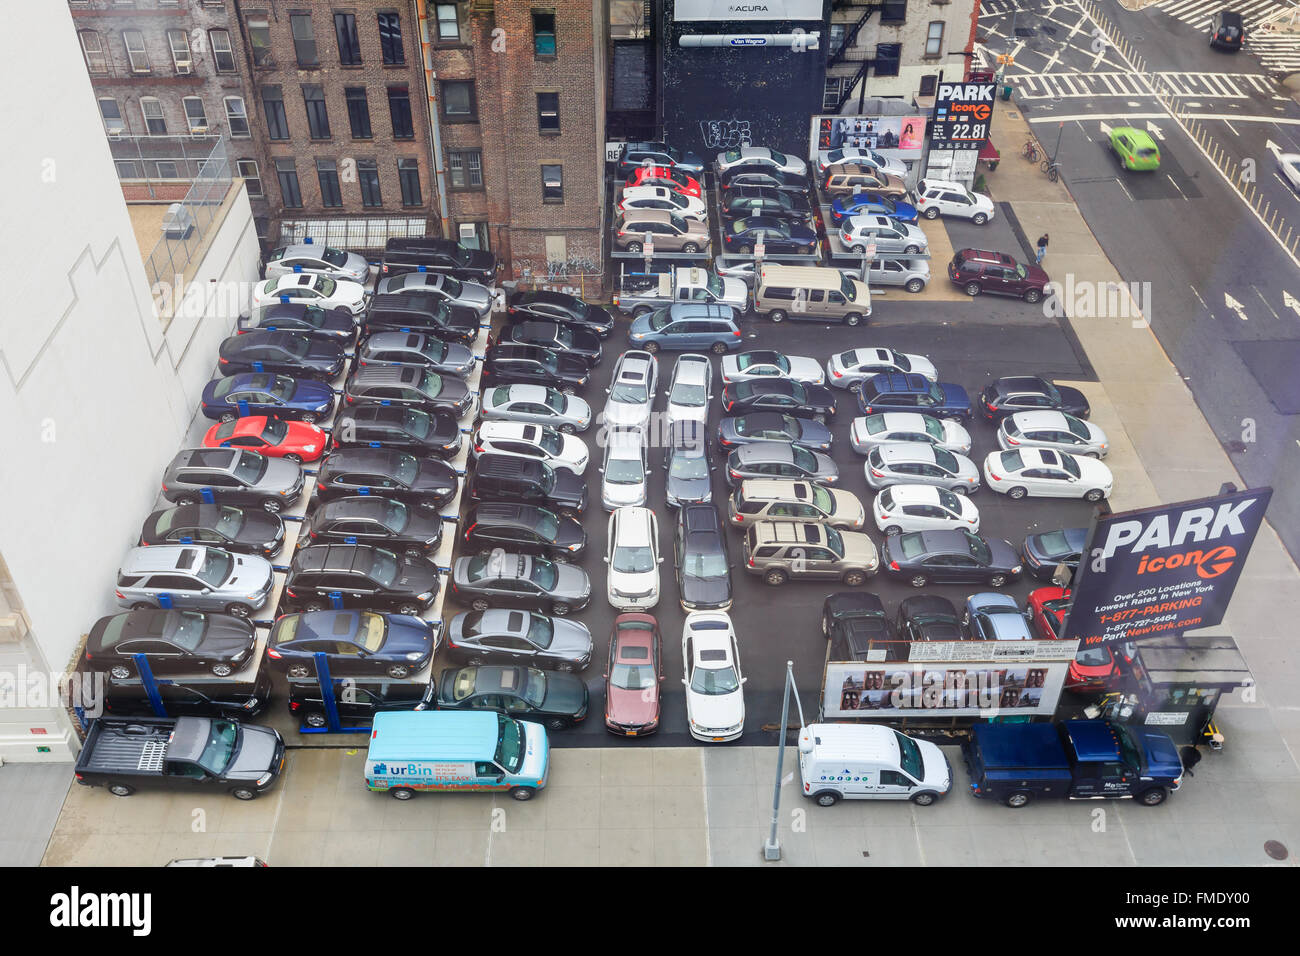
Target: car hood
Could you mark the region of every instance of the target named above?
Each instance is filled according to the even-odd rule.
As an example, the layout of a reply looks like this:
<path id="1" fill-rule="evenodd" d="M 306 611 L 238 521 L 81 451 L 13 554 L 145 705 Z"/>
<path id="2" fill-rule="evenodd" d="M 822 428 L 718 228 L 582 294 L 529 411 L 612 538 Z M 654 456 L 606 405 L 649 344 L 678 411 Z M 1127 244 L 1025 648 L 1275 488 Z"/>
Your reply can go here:
<path id="1" fill-rule="evenodd" d="M 639 690 L 620 688 L 607 683 L 607 693 L 606 706 L 609 719 L 619 724 L 646 724 L 657 718 L 659 711 L 659 685 L 656 681 L 648 690 Z"/>
<path id="2" fill-rule="evenodd" d="M 610 402 L 606 404 L 603 414 L 608 425 L 618 427 L 639 427 L 648 420 L 650 413 L 650 404 L 635 404 L 616 402 Z"/>
<path id="3" fill-rule="evenodd" d="M 588 702 L 588 693 L 584 682 L 575 676 L 561 673 L 551 673 L 546 676 L 547 685 L 545 695 L 541 709 L 547 713 L 567 715 L 574 715 L 585 708 Z"/>
<path id="4" fill-rule="evenodd" d="M 266 459 L 267 467 L 262 479 L 258 484 L 259 490 L 278 491 L 292 488 L 302 480 L 302 471 L 299 464 L 282 458 L 270 457 Z"/>
<path id="5" fill-rule="evenodd" d="M 630 484 L 614 483 L 602 481 L 601 491 L 603 500 L 611 506 L 633 506 L 643 504 L 647 493 L 647 482 L 641 482 Z"/>
<path id="6" fill-rule="evenodd" d="M 1026 277 L 1025 281 L 1032 285 L 1045 285 L 1049 280 L 1048 274 L 1040 267 L 1034 264 L 1024 263 L 1023 265 L 1026 270 Z"/>
<path id="7" fill-rule="evenodd" d="M 565 598 L 576 601 L 588 598 L 592 589 L 587 573 L 580 567 L 564 563 L 556 563 L 557 575 L 556 583 L 551 592 L 552 597 L 559 598 Z"/>
<path id="8" fill-rule="evenodd" d="M 808 357 L 795 356 L 789 357 L 790 371 L 790 376 L 797 379 L 819 385 L 824 382 L 825 374 L 820 362 L 815 359 Z"/>
<path id="9" fill-rule="evenodd" d="M 306 379 L 297 379 L 295 383 L 295 388 L 290 401 L 296 405 L 324 406 L 333 402 L 334 394 L 332 387 L 327 383 Z"/>
<path id="10" fill-rule="evenodd" d="M 443 494 L 452 492 L 457 488 L 458 478 L 454 469 L 446 462 L 436 459 L 420 459 L 418 472 L 413 485 L 413 491 L 432 491 Z"/>
<path id="11" fill-rule="evenodd" d="M 210 615 L 202 640 L 195 652 L 197 656 L 229 658 L 241 650 L 251 649 L 256 643 L 256 634 L 251 623 L 236 617 L 225 615 Z"/>
<path id="12" fill-rule="evenodd" d="M 426 540 L 440 538 L 443 521 L 439 515 L 427 513 L 420 508 L 407 508 L 408 520 L 406 527 L 402 529 L 402 536 L 409 538 L 416 538 Z"/>
<path id="13" fill-rule="evenodd" d="M 841 521 L 848 522 L 851 518 L 854 525 L 859 526 L 865 521 L 865 506 L 852 493 L 835 489 L 829 489 L 830 493 L 835 501 L 835 509 L 834 516 L 837 522 Z"/>
<path id="14" fill-rule="evenodd" d="M 970 408 L 970 403 L 969 393 L 962 386 L 948 383 L 938 383 L 943 394 L 945 404 L 949 407 Z"/>
<path id="15" fill-rule="evenodd" d="M 274 572 L 269 561 L 258 556 L 233 554 L 234 564 L 230 576 L 216 590 L 228 591 L 235 590 L 243 592 L 257 591 L 269 586 Z"/>
<path id="16" fill-rule="evenodd" d="M 457 403 L 464 399 L 469 392 L 467 384 L 460 378 L 446 374 L 441 375 L 442 385 L 438 395 L 438 400 L 453 403 Z"/>
<path id="17" fill-rule="evenodd" d="M 724 695 L 706 695 L 698 694 L 690 690 L 688 685 L 687 691 L 688 711 L 690 718 L 702 727 L 719 729 L 733 726 L 742 722 L 744 718 L 743 689 Z"/>
<path id="18" fill-rule="evenodd" d="M 988 538 L 985 539 L 991 553 L 991 566 L 996 569 L 1004 569 L 1008 570 L 1021 565 L 1020 558 L 1014 546 L 1009 542 L 1002 539 Z"/>
<path id="19" fill-rule="evenodd" d="M 405 558 L 399 570 L 396 588 L 416 594 L 432 591 L 437 591 L 439 582 L 439 572 L 437 567 L 431 560 L 415 558 Z"/>
<path id="20" fill-rule="evenodd" d="M 875 546 L 867 534 L 858 532 L 841 532 L 845 550 L 844 560 L 851 563 L 860 564 L 873 568 L 879 564 L 879 556 Z"/>
<path id="21" fill-rule="evenodd" d="M 240 541 L 253 542 L 261 544 L 281 540 L 284 533 L 284 522 L 279 516 L 268 513 L 260 508 L 244 508 L 243 513 L 243 521 L 238 536 Z"/>
<path id="22" fill-rule="evenodd" d="M 940 748 L 934 743 L 924 740 L 916 740 L 921 755 L 923 764 L 923 778 L 921 782 L 924 786 L 933 788 L 940 793 L 947 793 L 953 782 L 950 763 Z"/>
<path id="23" fill-rule="evenodd" d="M 566 469 L 554 469 L 555 480 L 550 496 L 557 502 L 576 507 L 585 504 L 584 500 L 587 488 L 585 480 Z"/>
<path id="24" fill-rule="evenodd" d="M 385 656 L 400 655 L 414 652 L 429 653 L 434 647 L 434 634 L 432 626 L 421 618 L 391 613 L 388 617 L 388 630 L 381 651 Z"/>
<path id="25" fill-rule="evenodd" d="M 725 575 L 711 578 L 701 578 L 683 575 L 681 579 L 681 600 L 685 603 L 695 605 L 724 605 L 732 600 L 732 591 L 729 577 Z"/>
<path id="26" fill-rule="evenodd" d="M 832 458 L 819 452 L 813 451 L 811 452 L 816 462 L 816 474 L 819 479 L 823 479 L 829 481 L 838 478 L 839 474 L 838 467 Z"/>
<path id="27" fill-rule="evenodd" d="M 585 544 L 586 537 L 581 525 L 576 519 L 560 516 L 558 523 L 558 527 L 555 538 L 555 546 L 566 548 L 575 544 Z"/>
<path id="28" fill-rule="evenodd" d="M 366 289 L 361 282 L 340 278 L 335 280 L 336 285 L 332 299 L 350 306 L 359 304 L 364 301 Z"/>
<path id="29" fill-rule="evenodd" d="M 942 418 L 941 423 L 944 433 L 944 443 L 951 448 L 957 449 L 962 455 L 968 455 L 972 445 L 972 439 L 967 429 L 961 423 Z"/>
<path id="30" fill-rule="evenodd" d="M 363 283 L 369 278 L 370 266 L 365 257 L 357 253 L 348 252 L 346 258 L 346 262 L 342 268 L 349 275 L 355 277 L 356 281 Z"/>
<path id="31" fill-rule="evenodd" d="M 281 743 L 281 739 L 277 732 L 269 728 L 257 725 L 241 724 L 239 748 L 225 774 L 226 779 L 246 781 L 254 781 L 269 771 L 276 769 L 273 761 Z"/>
<path id="32" fill-rule="evenodd" d="M 1080 469 L 1080 482 L 1108 486 L 1112 484 L 1112 473 L 1109 467 L 1096 459 L 1086 456 L 1076 456 L 1075 461 Z"/>
<path id="33" fill-rule="evenodd" d="M 707 502 L 711 495 L 711 481 L 709 477 L 697 478 L 686 478 L 676 477 L 669 474 L 667 481 L 667 495 L 679 501 L 702 501 Z"/>
<path id="34" fill-rule="evenodd" d="M 1140 730 L 1130 727 L 1130 733 L 1134 734 L 1142 747 L 1147 764 L 1147 770 L 1150 775 L 1176 777 L 1182 774 L 1183 768 L 1179 753 L 1171 738 L 1167 734 L 1155 731 Z"/>
<path id="35" fill-rule="evenodd" d="M 548 650 L 551 654 L 572 660 L 590 656 L 593 648 L 593 642 L 589 630 L 581 623 L 564 618 L 552 618 L 553 632 L 552 642 Z"/>

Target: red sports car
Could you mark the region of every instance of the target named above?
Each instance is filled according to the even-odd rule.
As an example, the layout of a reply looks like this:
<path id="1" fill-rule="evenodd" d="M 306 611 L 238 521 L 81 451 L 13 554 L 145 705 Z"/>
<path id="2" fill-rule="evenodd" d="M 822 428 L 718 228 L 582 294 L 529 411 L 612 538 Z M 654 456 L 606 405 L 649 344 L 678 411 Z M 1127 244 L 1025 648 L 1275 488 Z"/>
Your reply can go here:
<path id="1" fill-rule="evenodd" d="M 660 186 L 671 189 L 684 195 L 703 198 L 702 188 L 697 180 L 678 170 L 668 167 L 648 166 L 637 168 L 627 179 L 625 186 Z"/>
<path id="2" fill-rule="evenodd" d="M 606 702 L 605 725 L 610 732 L 628 736 L 646 735 L 658 729 L 660 716 L 660 683 L 663 679 L 660 649 L 661 641 L 656 619 L 648 614 L 631 612 L 618 615 L 614 620 L 606 675 Z"/>
<path id="3" fill-rule="evenodd" d="M 327 439 L 323 430 L 315 425 L 297 421 L 289 421 L 263 416 L 249 416 L 213 425 L 204 436 L 203 447 L 231 447 L 248 449 L 270 457 L 278 457 L 294 461 L 307 462 L 318 460 L 325 451 Z"/>
<path id="4" fill-rule="evenodd" d="M 1080 648 L 1070 666 L 1066 682 L 1067 688 L 1078 691 L 1105 690 L 1118 676 L 1119 672 L 1111 649 L 1103 645 Z M 1071 605 L 1070 590 L 1052 586 L 1035 589 L 1029 594 L 1027 604 L 1031 612 L 1033 627 L 1041 639 L 1059 639 L 1065 613 Z"/>

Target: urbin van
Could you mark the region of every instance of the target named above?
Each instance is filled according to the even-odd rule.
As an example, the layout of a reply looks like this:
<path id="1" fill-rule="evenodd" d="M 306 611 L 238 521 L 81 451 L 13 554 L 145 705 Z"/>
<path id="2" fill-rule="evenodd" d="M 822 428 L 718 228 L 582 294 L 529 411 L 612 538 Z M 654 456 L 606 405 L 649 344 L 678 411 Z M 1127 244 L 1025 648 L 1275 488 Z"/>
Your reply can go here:
<path id="1" fill-rule="evenodd" d="M 837 321 L 849 326 L 857 326 L 871 316 L 871 299 L 867 283 L 843 274 L 838 269 L 818 266 L 794 266 L 763 264 L 754 290 L 754 311 L 777 323 L 787 320 Z"/>
<path id="2" fill-rule="evenodd" d="M 907 799 L 921 806 L 928 806 L 951 789 L 953 777 L 950 763 L 944 753 L 933 743 L 912 738 L 882 725 L 823 723 L 809 725 L 801 729 L 798 746 L 803 792 L 822 806 L 832 806 L 841 799 Z"/>
<path id="3" fill-rule="evenodd" d="M 492 712 L 425 712 L 379 712 L 374 717 L 365 769 L 365 783 L 370 790 L 388 792 L 396 799 L 407 800 L 420 791 L 458 791 L 475 790 L 506 791 L 516 800 L 527 800 L 546 785 L 549 768 L 549 747 L 545 729 L 539 724 L 517 720 Z"/>

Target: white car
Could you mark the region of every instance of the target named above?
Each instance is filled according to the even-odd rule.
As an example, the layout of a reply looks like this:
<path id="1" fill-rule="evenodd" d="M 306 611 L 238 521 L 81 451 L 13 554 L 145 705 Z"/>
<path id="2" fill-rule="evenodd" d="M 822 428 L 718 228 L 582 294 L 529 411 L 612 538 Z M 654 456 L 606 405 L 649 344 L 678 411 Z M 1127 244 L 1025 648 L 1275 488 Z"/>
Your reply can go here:
<path id="1" fill-rule="evenodd" d="M 663 559 L 659 549 L 657 515 L 646 507 L 622 507 L 614 510 L 609 518 L 607 532 L 607 549 L 604 560 L 607 565 L 607 597 L 611 606 L 620 611 L 644 611 L 657 606 L 660 589 L 660 565 Z"/>
<path id="2" fill-rule="evenodd" d="M 657 385 L 657 360 L 653 354 L 642 350 L 629 350 L 621 354 L 614 368 L 611 385 L 606 391 L 608 398 L 603 414 L 605 427 L 610 430 L 629 428 L 648 429 Z"/>
<path id="3" fill-rule="evenodd" d="M 743 165 L 749 167 L 764 168 L 802 176 L 807 175 L 807 165 L 803 160 L 766 147 L 756 146 L 745 146 L 718 153 L 716 159 L 716 171 L 720 174 L 733 167 Z"/>
<path id="4" fill-rule="evenodd" d="M 816 359 L 800 356 L 792 356 L 772 350 L 753 350 L 722 356 L 721 372 L 724 385 L 764 378 L 787 378 L 806 384 L 822 385 L 825 381 L 825 374 L 820 364 Z"/>
<path id="5" fill-rule="evenodd" d="M 928 358 L 922 355 L 898 352 L 890 348 L 863 347 L 832 355 L 826 362 L 827 381 L 832 387 L 848 389 L 855 387 L 862 381 L 881 373 L 898 372 L 921 375 L 930 381 L 937 381 L 938 376 L 936 368 Z"/>
<path id="6" fill-rule="evenodd" d="M 364 256 L 311 242 L 282 246 L 271 251 L 266 263 L 265 278 L 269 279 L 296 273 L 316 274 L 363 283 L 369 280 L 370 265 Z"/>
<path id="7" fill-rule="evenodd" d="M 1113 480 L 1109 467 L 1095 459 L 1075 456 L 1044 448 L 1025 448 L 989 453 L 983 465 L 988 487 L 1013 499 L 1020 499 L 1027 496 L 1081 498 L 1090 502 L 1100 501 L 1111 493 Z"/>
<path id="8" fill-rule="evenodd" d="M 876 495 L 873 505 L 873 513 L 878 529 L 886 535 L 934 530 L 967 530 L 978 534 L 980 523 L 979 509 L 968 496 L 956 494 L 932 485 L 900 484 L 882 490 Z"/>
<path id="9" fill-rule="evenodd" d="M 290 273 L 263 281 L 254 287 L 251 304 L 253 309 L 281 302 L 312 305 L 324 308 L 346 307 L 355 317 L 364 312 L 368 296 L 363 285 L 358 282 L 305 273 Z"/>
<path id="10" fill-rule="evenodd" d="M 667 399 L 667 426 L 670 430 L 674 423 L 682 421 L 696 421 L 707 425 L 712 381 L 712 364 L 707 356 L 695 353 L 685 353 L 676 360 Z"/>
<path id="11" fill-rule="evenodd" d="M 924 179 L 918 182 L 916 190 L 916 207 L 919 213 L 933 220 L 942 214 L 969 219 L 977 225 L 982 225 L 995 218 L 995 208 L 991 199 L 987 196 L 973 192 L 961 184 L 947 181 Z"/>
<path id="12" fill-rule="evenodd" d="M 1070 454 L 1104 459 L 1108 452 L 1108 440 L 1103 430 L 1095 424 L 1058 411 L 1017 412 L 1002 419 L 996 436 L 1000 447 L 1005 450 L 1023 447 L 1050 448 Z"/>
<path id="13" fill-rule="evenodd" d="M 549 425 L 566 434 L 586 431 L 592 420 L 592 409 L 582 398 L 565 394 L 554 388 L 533 384 L 513 384 L 488 388 L 484 391 L 480 404 L 480 417 L 484 420 L 517 421 Z"/>
<path id="14" fill-rule="evenodd" d="M 702 221 L 707 221 L 707 209 L 702 198 L 687 195 L 659 186 L 629 186 L 622 190 L 618 206 L 619 211 L 653 209 L 674 212 L 681 216 Z"/>
<path id="15" fill-rule="evenodd" d="M 875 445 L 922 442 L 961 455 L 969 455 L 972 443 L 970 434 L 959 422 L 911 412 L 890 412 L 856 417 L 851 424 L 850 441 L 855 452 L 866 456 Z"/>
<path id="16" fill-rule="evenodd" d="M 646 434 L 638 428 L 632 430 L 608 432 L 605 437 L 604 459 L 599 471 L 602 476 L 601 493 L 603 508 L 612 511 L 619 508 L 641 506 L 647 502 L 648 476 Z"/>
<path id="17" fill-rule="evenodd" d="M 682 634 L 682 656 L 689 732 L 696 739 L 709 742 L 720 742 L 737 739 L 742 735 L 745 716 L 743 685 L 747 680 L 741 673 L 736 635 L 729 614 L 719 611 L 695 611 L 687 615 Z"/>
<path id="18" fill-rule="evenodd" d="M 540 460 L 555 468 L 567 470 L 581 477 L 589 461 L 589 451 L 584 441 L 548 425 L 508 421 L 485 421 L 478 427 L 472 447 L 473 457 L 477 459 L 481 454 L 490 453 Z"/>
<path id="19" fill-rule="evenodd" d="M 818 173 L 823 176 L 829 166 L 844 163 L 852 163 L 862 166 L 876 169 L 903 179 L 907 179 L 908 171 L 902 160 L 888 159 L 876 150 L 857 147 L 842 147 L 834 149 L 818 151 Z"/>

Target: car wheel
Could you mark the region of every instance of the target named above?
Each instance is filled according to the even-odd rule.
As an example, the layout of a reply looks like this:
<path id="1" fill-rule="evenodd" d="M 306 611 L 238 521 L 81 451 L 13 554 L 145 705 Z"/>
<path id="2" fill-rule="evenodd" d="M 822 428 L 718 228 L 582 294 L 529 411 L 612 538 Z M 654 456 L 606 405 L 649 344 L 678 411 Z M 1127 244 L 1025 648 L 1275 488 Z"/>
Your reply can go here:
<path id="1" fill-rule="evenodd" d="M 327 718 L 324 714 L 312 713 L 306 716 L 305 722 L 308 727 L 320 728 L 326 726 L 327 722 Z"/>
<path id="2" fill-rule="evenodd" d="M 1084 496 L 1084 500 L 1091 502 L 1095 502 L 1099 501 L 1104 497 L 1104 493 L 1102 489 L 1090 489 Z"/>
<path id="3" fill-rule="evenodd" d="M 489 609 L 490 605 L 486 599 L 482 598 L 476 598 L 471 603 L 471 608 L 476 611 L 485 611 Z"/>
<path id="4" fill-rule="evenodd" d="M 849 313 L 844 317 L 843 322 L 846 326 L 855 327 L 861 323 L 862 317 L 856 313 Z"/>
<path id="5" fill-rule="evenodd" d="M 508 791 L 510 796 L 517 801 L 527 801 L 533 798 L 535 792 L 533 788 L 523 787 L 514 787 Z"/>
<path id="6" fill-rule="evenodd" d="M 924 212 L 926 218 L 933 220 L 938 218 L 940 214 L 938 207 L 933 206 L 928 208 Z"/>
<path id="7" fill-rule="evenodd" d="M 390 790 L 389 792 L 392 797 L 398 800 L 404 801 L 412 799 L 415 794 L 412 789 L 399 787 Z"/>
<path id="8" fill-rule="evenodd" d="M 220 678 L 228 676 L 234 672 L 234 667 L 227 663 L 218 663 L 211 666 L 211 673 L 215 676 Z"/>
<path id="9" fill-rule="evenodd" d="M 774 323 L 782 323 L 787 317 L 787 313 L 783 310 L 778 309 L 770 311 L 767 315 L 768 319 Z"/>
<path id="10" fill-rule="evenodd" d="M 1040 301 L 1043 296 L 1041 291 L 1036 289 L 1031 289 L 1026 292 L 1023 297 L 1025 302 L 1030 304 L 1034 304 Z"/>
<path id="11" fill-rule="evenodd" d="M 849 571 L 844 574 L 843 579 L 844 584 L 851 587 L 860 587 L 867 581 L 867 575 L 861 571 Z"/>
<path id="12" fill-rule="evenodd" d="M 977 296 L 983 291 L 979 283 L 973 281 L 967 283 L 964 288 L 965 293 L 972 297 Z"/>
<path id="13" fill-rule="evenodd" d="M 911 796 L 911 801 L 919 806 L 931 806 L 935 801 L 937 796 L 934 792 L 928 791 L 921 791 Z"/>
<path id="14" fill-rule="evenodd" d="M 646 342 L 643 347 L 645 351 L 651 354 L 657 354 L 660 350 L 660 345 L 656 342 Z"/>
<path id="15" fill-rule="evenodd" d="M 545 725 L 548 730 L 557 731 L 568 729 L 569 723 L 567 719 L 559 717 L 553 717 L 545 720 Z"/>
<path id="16" fill-rule="evenodd" d="M 231 412 L 223 412 L 219 419 L 223 423 L 229 423 L 235 421 L 237 416 Z"/>
<path id="17" fill-rule="evenodd" d="M 922 574 L 915 574 L 909 580 L 909 584 L 914 588 L 924 588 L 928 583 L 928 578 Z"/>
<path id="18" fill-rule="evenodd" d="M 570 661 L 561 661 L 556 663 L 555 669 L 560 672 L 567 673 L 572 673 L 575 669 L 574 663 Z"/>
<path id="19" fill-rule="evenodd" d="M 132 674 L 132 670 L 128 665 L 122 664 L 118 664 L 113 666 L 109 669 L 109 673 L 112 678 L 120 680 L 124 680 L 130 678 Z"/>
<path id="20" fill-rule="evenodd" d="M 1027 495 L 1027 489 L 1021 486 L 1014 486 L 1006 492 L 1007 497 L 1014 500 L 1019 500 L 1024 499 Z"/>
<path id="21" fill-rule="evenodd" d="M 983 225 L 988 222 L 988 218 L 986 214 L 982 213 L 977 213 L 972 218 L 972 222 L 976 225 Z"/>
<path id="22" fill-rule="evenodd" d="M 250 801 L 256 798 L 257 792 L 251 788 L 245 787 L 237 787 L 230 791 L 231 795 L 240 800 L 245 801 Z"/>
<path id="23" fill-rule="evenodd" d="M 196 498 L 190 495 L 183 495 L 175 499 L 173 503 L 177 506 L 187 506 L 195 504 L 197 500 Z"/>
<path id="24" fill-rule="evenodd" d="M 556 616 L 567 616 L 571 610 L 571 605 L 561 602 L 552 604 L 551 613 Z"/>
<path id="25" fill-rule="evenodd" d="M 293 678 L 302 679 L 310 677 L 312 673 L 312 668 L 303 663 L 297 663 L 289 666 L 286 672 L 288 677 Z"/>
<path id="26" fill-rule="evenodd" d="M 572 396 L 576 394 L 576 389 L 572 384 L 563 385 L 560 390 L 565 396 Z"/>
<path id="27" fill-rule="evenodd" d="M 753 250 L 752 245 L 745 244 L 738 247 L 737 252 L 740 254 L 751 254 Z"/>
<path id="28" fill-rule="evenodd" d="M 575 434 L 576 428 L 570 423 L 566 423 L 559 426 L 559 431 L 564 434 L 569 435 Z"/>
<path id="29" fill-rule="evenodd" d="M 909 255 L 913 255 L 919 252 L 919 247 L 914 244 L 910 244 L 904 249 L 904 253 Z"/>
<path id="30" fill-rule="evenodd" d="M 235 603 L 227 606 L 227 612 L 233 616 L 245 619 L 249 618 L 253 612 L 253 609 L 247 605 Z"/>
<path id="31" fill-rule="evenodd" d="M 128 785 L 119 783 L 109 784 L 107 789 L 113 795 L 121 797 L 126 797 L 131 795 L 135 792 L 134 788 Z"/>
<path id="32" fill-rule="evenodd" d="M 905 285 L 906 292 L 907 291 L 914 294 L 923 291 L 925 287 L 925 282 L 917 277 L 908 281 Z"/>
<path id="33" fill-rule="evenodd" d="M 682 252 L 688 254 L 698 253 L 698 245 L 694 243 L 685 243 L 682 247 Z"/>
<path id="34" fill-rule="evenodd" d="M 640 317 L 649 314 L 654 311 L 651 307 L 644 305 L 638 305 L 632 311 L 633 317 Z"/>
<path id="35" fill-rule="evenodd" d="M 302 457 L 296 454 L 286 454 L 282 456 L 283 460 L 299 463 L 303 461 Z"/>
<path id="36" fill-rule="evenodd" d="M 1007 576 L 1003 574 L 995 574 L 990 577 L 988 582 L 991 587 L 998 588 L 1003 587 L 1007 582 Z"/>
<path id="37" fill-rule="evenodd" d="M 1145 806 L 1157 806 L 1164 802 L 1168 793 L 1163 787 L 1156 787 L 1147 790 L 1140 794 L 1138 799 L 1141 804 Z"/>
<path id="38" fill-rule="evenodd" d="M 805 255 L 812 254 L 814 250 L 814 246 L 810 245 L 799 246 L 799 253 Z"/>
<path id="39" fill-rule="evenodd" d="M 821 791 L 814 796 L 814 799 L 819 806 L 826 807 L 830 807 L 835 805 L 841 800 L 841 795 L 834 791 Z"/>
<path id="40" fill-rule="evenodd" d="M 722 355 L 728 351 L 725 343 L 721 342 L 715 342 L 711 347 L 711 351 L 715 354 Z"/>
<path id="41" fill-rule="evenodd" d="M 316 413 L 306 412 L 301 415 L 300 419 L 303 423 L 312 424 L 316 422 L 318 417 Z"/>
<path id="42" fill-rule="evenodd" d="M 281 500 L 277 498 L 267 498 L 262 501 L 262 506 L 265 511 L 274 514 L 281 512 L 283 506 Z"/>
<path id="43" fill-rule="evenodd" d="M 424 557 L 424 553 L 421 548 L 412 546 L 405 549 L 405 556 L 412 558 Z"/>
<path id="44" fill-rule="evenodd" d="M 318 600 L 311 600 L 304 603 L 302 606 L 303 612 L 309 612 L 320 611 L 324 609 L 324 604 Z"/>
<path id="45" fill-rule="evenodd" d="M 398 606 L 397 613 L 400 615 L 415 617 L 419 617 L 421 612 L 420 606 L 415 604 L 407 603 Z"/>
<path id="46" fill-rule="evenodd" d="M 824 614 L 821 619 L 821 630 L 824 637 L 830 637 L 828 621 Z"/>
<path id="47" fill-rule="evenodd" d="M 866 249 L 865 245 L 860 243 L 854 245 L 851 249 L 852 252 L 857 255 L 861 255 L 865 254 Z"/>
<path id="48" fill-rule="evenodd" d="M 902 530 L 901 526 L 895 525 L 887 525 L 884 530 L 884 534 L 887 536 L 896 536 L 901 534 Z"/>
<path id="49" fill-rule="evenodd" d="M 470 656 L 466 657 L 465 662 L 468 666 L 484 666 L 485 661 L 481 654 L 471 654 Z"/>
<path id="50" fill-rule="evenodd" d="M 642 250 L 642 245 L 639 241 L 628 242 L 624 250 L 631 253 L 640 253 Z"/>
<path id="51" fill-rule="evenodd" d="M 772 586 L 778 586 L 782 585 L 788 581 L 789 577 L 787 573 L 779 569 L 773 569 L 766 572 L 764 576 L 765 583 Z"/>
<path id="52" fill-rule="evenodd" d="M 392 664 L 387 669 L 387 674 L 394 679 L 400 680 L 409 677 L 412 669 L 409 665 L 397 664 Z"/>
<path id="53" fill-rule="evenodd" d="M 1005 805 L 1012 808 L 1020 808 L 1026 806 L 1032 802 L 1033 797 L 1032 793 L 1025 791 L 1015 791 L 1007 796 L 1004 800 Z"/>

